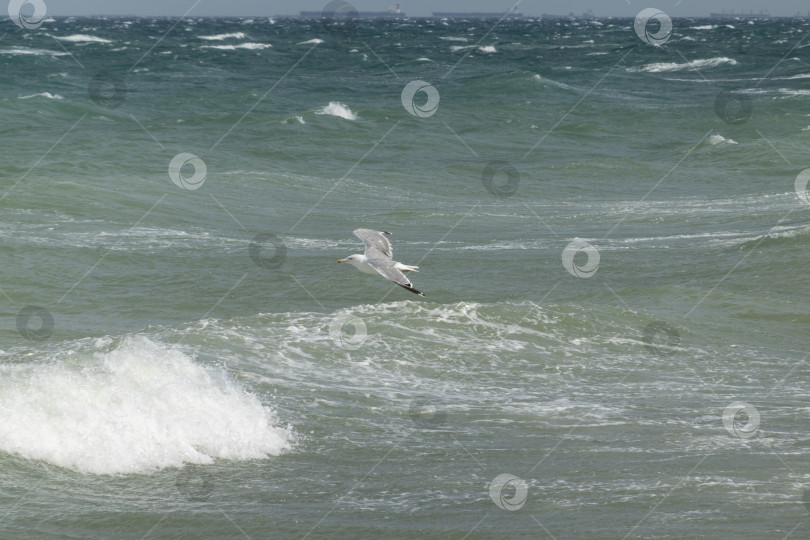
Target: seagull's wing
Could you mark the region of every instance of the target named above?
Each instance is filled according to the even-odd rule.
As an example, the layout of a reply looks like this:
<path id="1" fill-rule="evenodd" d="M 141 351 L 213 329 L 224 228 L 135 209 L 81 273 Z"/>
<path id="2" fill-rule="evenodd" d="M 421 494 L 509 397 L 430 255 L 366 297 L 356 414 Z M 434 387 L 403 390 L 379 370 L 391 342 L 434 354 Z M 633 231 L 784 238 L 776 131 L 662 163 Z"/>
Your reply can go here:
<path id="1" fill-rule="evenodd" d="M 401 271 L 396 268 L 396 262 L 395 262 L 389 258 L 376 258 L 374 259 L 370 259 L 366 262 L 385 278 L 410 291 L 421 296 L 426 296 L 421 292 L 414 288 L 410 281 Z"/>
<path id="2" fill-rule="evenodd" d="M 354 235 L 361 239 L 365 245 L 365 256 L 370 259 L 379 258 L 386 258 L 391 259 L 392 255 L 392 248 L 390 243 L 384 235 L 392 233 L 360 228 L 353 231 Z"/>

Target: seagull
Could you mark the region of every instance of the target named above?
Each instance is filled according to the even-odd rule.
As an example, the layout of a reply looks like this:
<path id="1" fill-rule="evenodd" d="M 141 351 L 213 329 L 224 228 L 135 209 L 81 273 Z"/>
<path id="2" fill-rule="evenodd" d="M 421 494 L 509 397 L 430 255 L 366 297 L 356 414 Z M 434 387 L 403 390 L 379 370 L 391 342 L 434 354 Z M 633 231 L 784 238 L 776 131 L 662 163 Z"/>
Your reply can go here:
<path id="1" fill-rule="evenodd" d="M 419 267 L 403 264 L 392 259 L 392 247 L 385 235 L 390 235 L 390 232 L 360 228 L 353 231 L 354 235 L 361 239 L 365 245 L 365 254 L 353 254 L 336 262 L 340 263 L 347 262 L 363 272 L 371 274 L 379 274 L 400 286 L 420 296 L 426 296 L 415 288 L 403 272 L 417 272 Z"/>

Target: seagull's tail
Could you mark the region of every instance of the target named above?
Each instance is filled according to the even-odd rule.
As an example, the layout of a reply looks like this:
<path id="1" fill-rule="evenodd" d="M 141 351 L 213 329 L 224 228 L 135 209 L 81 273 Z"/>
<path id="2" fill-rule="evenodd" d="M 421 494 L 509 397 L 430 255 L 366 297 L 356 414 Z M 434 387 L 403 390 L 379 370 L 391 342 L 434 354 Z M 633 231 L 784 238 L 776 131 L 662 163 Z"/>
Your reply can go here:
<path id="1" fill-rule="evenodd" d="M 401 271 L 404 272 L 418 272 L 418 270 L 419 266 L 406 265 L 402 263 L 397 262 L 396 264 L 396 268 Z"/>

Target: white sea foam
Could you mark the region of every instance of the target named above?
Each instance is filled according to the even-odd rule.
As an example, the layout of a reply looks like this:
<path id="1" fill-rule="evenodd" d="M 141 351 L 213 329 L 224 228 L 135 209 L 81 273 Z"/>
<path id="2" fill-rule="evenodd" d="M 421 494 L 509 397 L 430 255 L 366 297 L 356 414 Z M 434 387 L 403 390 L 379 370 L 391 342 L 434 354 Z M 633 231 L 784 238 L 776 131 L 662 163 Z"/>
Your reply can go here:
<path id="1" fill-rule="evenodd" d="M 40 93 L 23 96 L 20 96 L 19 99 L 28 99 L 36 97 L 42 97 L 50 99 L 62 100 L 63 96 L 56 94 L 52 94 L 49 92 Z"/>
<path id="2" fill-rule="evenodd" d="M 627 71 L 634 72 L 649 72 L 654 73 L 704 69 L 705 68 L 710 68 L 726 64 L 731 65 L 735 65 L 739 62 L 731 58 L 725 57 L 713 57 L 713 58 L 693 60 L 685 63 L 665 62 L 648 64 L 639 68 L 628 68 Z"/>
<path id="3" fill-rule="evenodd" d="M 451 46 L 450 48 L 451 52 L 456 52 L 460 51 L 474 48 L 474 46 L 470 45 L 466 46 Z"/>
<path id="4" fill-rule="evenodd" d="M 315 44 L 325 43 L 323 39 L 315 38 L 312 39 L 306 41 L 300 42 L 299 41 L 298 45 Z"/>
<path id="5" fill-rule="evenodd" d="M 490 45 L 486 46 L 482 46 L 478 47 L 479 51 L 485 53 L 496 53 L 497 51 L 495 47 Z"/>
<path id="6" fill-rule="evenodd" d="M 729 145 L 734 145 L 739 144 L 732 139 L 728 139 L 723 136 L 719 134 L 714 134 L 709 137 L 708 142 L 713 145 L 717 145 L 725 143 Z"/>
<path id="7" fill-rule="evenodd" d="M 222 41 L 228 39 L 242 39 L 246 38 L 246 34 L 242 32 L 237 32 L 233 33 L 229 33 L 201 36 L 197 36 L 201 39 L 211 41 Z"/>
<path id="8" fill-rule="evenodd" d="M 200 48 L 206 49 L 229 50 L 235 50 L 239 49 L 250 50 L 261 50 L 272 47 L 272 45 L 267 43 L 261 43 L 248 42 L 231 45 L 233 44 L 211 45 L 205 45 Z"/>
<path id="9" fill-rule="evenodd" d="M 441 36 L 438 38 L 446 41 L 467 42 L 469 38 L 463 37 L 443 36 Z"/>
<path id="10" fill-rule="evenodd" d="M 70 53 L 64 52 L 56 51 L 15 46 L 10 48 L 0 49 L 0 54 L 13 55 L 21 55 L 44 56 L 64 56 Z"/>
<path id="11" fill-rule="evenodd" d="M 67 42 L 78 43 L 110 43 L 113 41 L 95 36 L 82 34 L 75 34 L 73 35 L 60 37 L 58 36 L 53 36 L 58 40 Z"/>
<path id="12" fill-rule="evenodd" d="M 342 103 L 333 101 L 316 112 L 315 114 L 336 116 L 342 118 L 349 120 L 357 120 L 357 115 L 351 111 L 349 107 Z"/>
<path id="13" fill-rule="evenodd" d="M 295 437 L 290 427 L 280 427 L 273 411 L 231 379 L 224 370 L 204 367 L 182 352 L 141 337 L 126 339 L 110 352 L 99 352 L 76 365 L 79 359 L 73 356 L 46 364 L 8 364 L 2 367 L 0 382 L 0 450 L 88 473 L 111 474 L 146 472 L 189 463 L 209 464 L 215 459 L 249 460 L 266 458 L 290 449 Z M 98 346 L 109 347 L 102 339 Z"/>

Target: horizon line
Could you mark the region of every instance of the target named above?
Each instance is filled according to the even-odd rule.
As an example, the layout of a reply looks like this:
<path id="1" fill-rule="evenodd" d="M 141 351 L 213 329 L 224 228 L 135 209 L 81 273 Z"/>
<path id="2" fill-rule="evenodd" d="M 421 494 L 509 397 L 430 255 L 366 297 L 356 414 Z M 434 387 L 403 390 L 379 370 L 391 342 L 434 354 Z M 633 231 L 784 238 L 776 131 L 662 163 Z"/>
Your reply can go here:
<path id="1" fill-rule="evenodd" d="M 712 12 L 708 14 L 694 15 L 668 15 L 672 18 L 702 18 L 719 19 L 723 18 L 734 19 L 805 18 L 810 17 L 810 9 L 804 15 L 800 12 L 790 15 L 777 15 L 766 13 L 720 13 Z M 551 14 L 545 13 L 540 15 L 524 14 L 517 16 L 509 16 L 504 19 L 525 19 L 546 18 L 601 19 L 624 18 L 632 19 L 636 15 L 595 15 L 587 13 L 577 14 Z M 174 18 L 182 16 L 182 14 L 165 14 L 159 15 L 151 14 L 113 13 L 96 13 L 94 14 L 48 14 L 45 18 L 96 17 L 125 17 L 148 18 Z M 310 19 L 314 18 L 300 15 L 300 11 L 311 11 L 309 10 L 299 10 L 299 14 L 264 14 L 228 15 L 222 14 L 186 15 L 187 18 L 231 18 L 235 19 L 252 18 L 289 18 Z M 360 19 L 379 19 L 454 18 L 445 16 L 429 15 L 415 15 L 399 14 L 399 16 L 385 16 L 385 12 L 380 12 L 381 16 L 359 16 Z M 455 13 L 469 13 L 474 15 L 489 12 L 451 12 Z M 493 13 L 492 17 L 496 18 L 500 16 Z M 318 10 L 312 10 L 314 14 Z"/>

